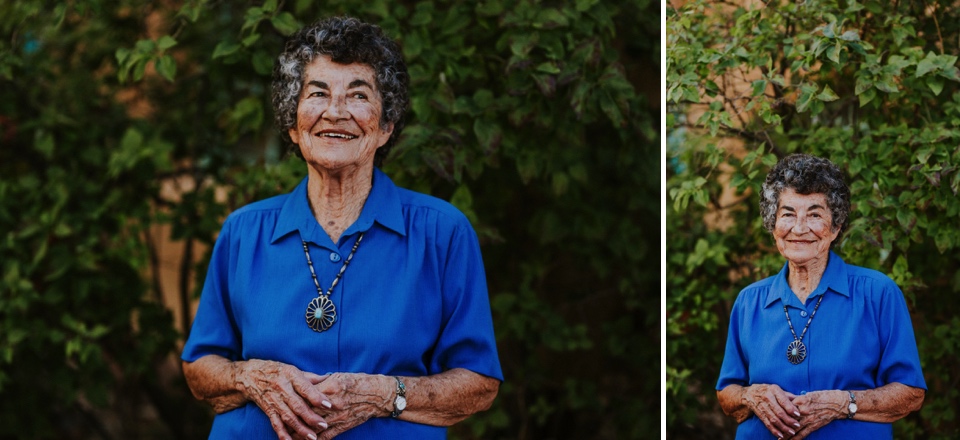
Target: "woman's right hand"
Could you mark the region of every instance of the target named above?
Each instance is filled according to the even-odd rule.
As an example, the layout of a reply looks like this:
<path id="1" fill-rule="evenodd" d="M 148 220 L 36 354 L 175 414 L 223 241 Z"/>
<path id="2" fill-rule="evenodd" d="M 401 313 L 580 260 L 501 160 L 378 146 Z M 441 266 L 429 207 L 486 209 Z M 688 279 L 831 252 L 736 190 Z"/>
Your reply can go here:
<path id="1" fill-rule="evenodd" d="M 281 440 L 291 439 L 291 433 L 298 438 L 315 440 L 317 433 L 326 429 L 329 424 L 311 408 L 330 407 L 332 403 L 328 397 L 316 389 L 315 385 L 326 377 L 302 371 L 291 365 L 273 361 L 257 360 L 234 362 L 235 371 L 234 380 L 237 388 L 246 399 L 255 403 L 268 417 L 273 428 Z"/>
<path id="2" fill-rule="evenodd" d="M 791 401 L 798 396 L 781 389 L 777 384 L 755 384 L 743 388 L 740 399 L 764 424 L 771 433 L 779 438 L 783 438 L 794 435 L 801 426 L 799 422 L 800 414 L 799 410 Z"/>

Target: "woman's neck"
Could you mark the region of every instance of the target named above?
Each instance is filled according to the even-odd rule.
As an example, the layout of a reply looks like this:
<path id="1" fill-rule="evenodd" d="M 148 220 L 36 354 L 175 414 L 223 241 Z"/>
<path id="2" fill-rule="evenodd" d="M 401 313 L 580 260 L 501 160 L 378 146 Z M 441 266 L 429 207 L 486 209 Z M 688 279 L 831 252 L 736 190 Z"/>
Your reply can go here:
<path id="1" fill-rule="evenodd" d="M 817 287 L 825 271 L 829 257 L 825 256 L 822 258 L 815 258 L 802 263 L 795 263 L 788 260 L 788 283 L 791 289 L 801 302 L 805 304 L 808 297 Z"/>
<path id="2" fill-rule="evenodd" d="M 334 243 L 338 243 L 339 238 L 346 229 L 357 220 L 372 188 L 373 166 L 340 172 L 319 171 L 312 166 L 308 166 L 308 198 L 312 212 L 315 218 Z"/>

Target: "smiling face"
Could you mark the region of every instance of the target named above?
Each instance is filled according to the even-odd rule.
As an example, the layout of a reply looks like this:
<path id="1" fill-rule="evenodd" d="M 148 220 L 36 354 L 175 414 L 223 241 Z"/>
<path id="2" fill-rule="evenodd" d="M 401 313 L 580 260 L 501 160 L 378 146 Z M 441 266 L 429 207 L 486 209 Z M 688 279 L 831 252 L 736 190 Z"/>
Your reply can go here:
<path id="1" fill-rule="evenodd" d="M 380 120 L 382 107 L 380 94 L 376 86 L 375 73 L 371 66 L 357 63 L 345 65 L 333 62 L 329 56 L 319 55 L 305 67 L 304 82 L 298 104 L 296 124 L 288 132 L 293 142 L 298 145 L 306 162 L 315 168 L 326 171 L 339 171 L 352 167 L 359 168 L 372 167 L 376 150 L 387 142 L 392 132 L 392 126 L 380 127 Z"/>
<path id="2" fill-rule="evenodd" d="M 832 228 L 832 215 L 827 203 L 825 195 L 821 193 L 803 195 L 796 192 L 791 188 L 786 188 L 780 193 L 775 225 L 773 232 L 778 250 L 789 261 L 795 264 L 803 265 L 814 260 L 826 260 L 829 254 L 830 245 L 839 234 L 840 228 Z"/>

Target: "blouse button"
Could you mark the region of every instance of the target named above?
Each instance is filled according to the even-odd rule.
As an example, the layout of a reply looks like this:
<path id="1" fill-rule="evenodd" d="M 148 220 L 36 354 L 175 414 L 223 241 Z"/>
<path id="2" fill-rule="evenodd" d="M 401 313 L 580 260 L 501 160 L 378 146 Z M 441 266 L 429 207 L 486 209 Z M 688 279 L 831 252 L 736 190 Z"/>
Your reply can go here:
<path id="1" fill-rule="evenodd" d="M 333 262 L 335 263 L 340 261 L 341 260 L 341 256 L 337 253 L 333 252 L 334 253 L 331 253 L 329 258 L 331 262 Z"/>
<path id="2" fill-rule="evenodd" d="M 801 311 L 800 313 L 801 317 L 805 317 L 807 316 L 807 312 L 805 311 Z"/>

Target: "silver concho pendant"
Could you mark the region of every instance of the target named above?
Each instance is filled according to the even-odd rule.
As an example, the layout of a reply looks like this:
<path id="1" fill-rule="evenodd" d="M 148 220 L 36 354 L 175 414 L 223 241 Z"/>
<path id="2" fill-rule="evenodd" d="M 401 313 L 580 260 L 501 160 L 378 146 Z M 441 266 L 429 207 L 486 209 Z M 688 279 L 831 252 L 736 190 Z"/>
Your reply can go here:
<path id="1" fill-rule="evenodd" d="M 805 345 L 799 340 L 795 340 L 789 344 L 787 350 L 787 357 L 790 362 L 795 365 L 800 364 L 806 358 L 807 352 Z"/>
<path id="2" fill-rule="evenodd" d="M 336 309 L 334 304 L 327 296 L 323 295 L 315 298 L 310 302 L 306 310 L 305 318 L 307 323 L 310 328 L 317 332 L 322 332 L 330 328 L 336 320 Z"/>

